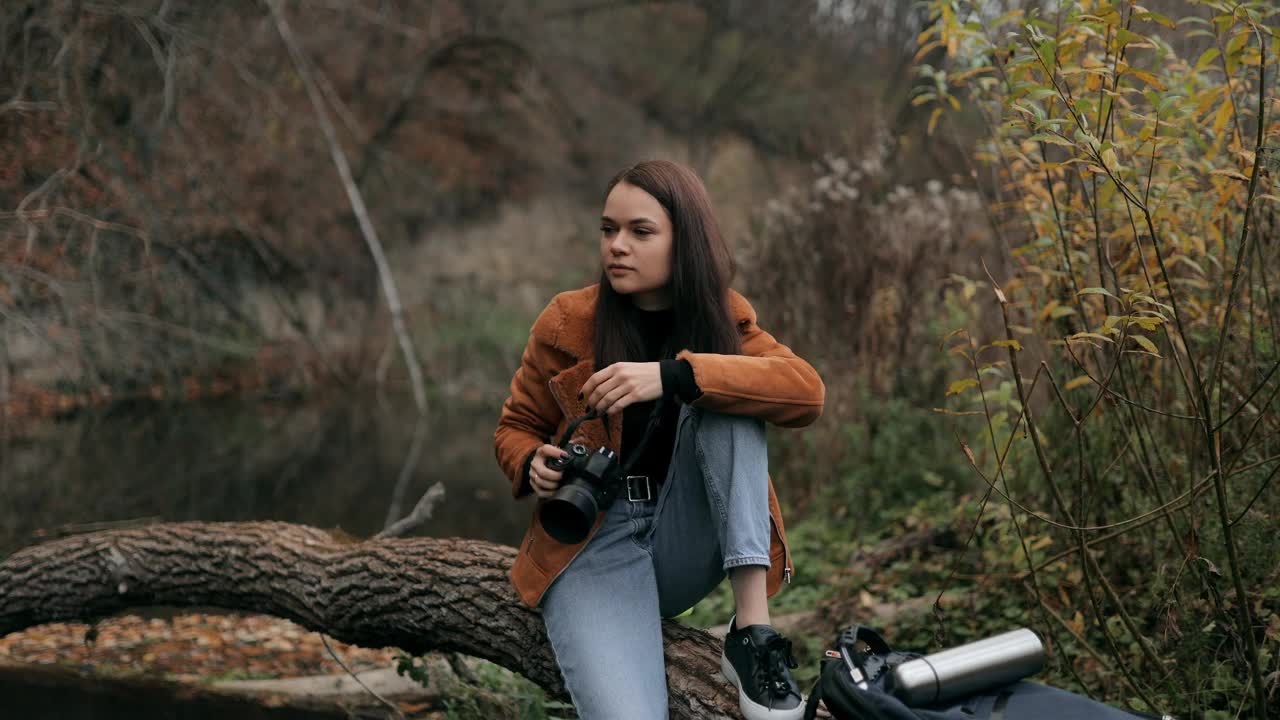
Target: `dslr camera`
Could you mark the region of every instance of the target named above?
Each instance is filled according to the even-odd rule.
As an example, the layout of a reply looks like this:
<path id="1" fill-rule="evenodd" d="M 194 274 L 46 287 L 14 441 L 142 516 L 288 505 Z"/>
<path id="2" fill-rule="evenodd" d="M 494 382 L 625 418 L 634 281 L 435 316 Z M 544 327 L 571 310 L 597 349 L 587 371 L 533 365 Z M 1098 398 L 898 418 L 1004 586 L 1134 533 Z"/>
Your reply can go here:
<path id="1" fill-rule="evenodd" d="M 547 467 L 562 473 L 562 482 L 554 494 L 542 504 L 539 513 L 541 525 L 553 539 L 566 544 L 576 544 L 583 541 L 591 531 L 598 513 L 606 511 L 627 484 L 628 473 L 635 461 L 642 453 L 660 419 L 664 402 L 658 401 L 651 413 L 647 427 L 630 460 L 624 464 L 613 451 L 604 446 L 590 452 L 583 444 L 568 442 L 583 421 L 605 417 L 594 409 L 572 421 L 565 430 L 558 445 L 567 455 L 546 462 Z"/>
<path id="2" fill-rule="evenodd" d="M 607 510 L 615 499 L 622 484 L 621 470 L 616 454 L 604 446 L 591 452 L 581 443 L 573 443 L 564 448 L 568 455 L 547 462 L 547 467 L 563 473 L 561 484 L 552 497 L 545 501 L 540 510 L 541 524 L 550 536 L 562 544 L 577 544 L 587 537 L 599 512 Z"/>

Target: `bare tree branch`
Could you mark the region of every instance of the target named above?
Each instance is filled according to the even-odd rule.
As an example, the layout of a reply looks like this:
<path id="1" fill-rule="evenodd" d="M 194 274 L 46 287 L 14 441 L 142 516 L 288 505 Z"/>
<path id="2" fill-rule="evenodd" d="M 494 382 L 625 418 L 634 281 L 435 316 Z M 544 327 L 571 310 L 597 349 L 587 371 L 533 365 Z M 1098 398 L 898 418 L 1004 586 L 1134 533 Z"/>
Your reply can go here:
<path id="1" fill-rule="evenodd" d="M 279 0 L 266 0 L 282 39 L 286 45 L 305 88 L 356 217 L 377 269 L 381 286 L 386 297 L 394 331 L 399 341 L 409 374 L 416 406 L 420 415 L 425 415 L 427 409 L 425 387 L 421 368 L 405 323 L 398 290 L 376 230 L 369 216 L 363 197 L 355 183 L 348 160 L 338 140 L 337 133 L 326 111 L 321 94 L 305 56 L 284 15 Z"/>

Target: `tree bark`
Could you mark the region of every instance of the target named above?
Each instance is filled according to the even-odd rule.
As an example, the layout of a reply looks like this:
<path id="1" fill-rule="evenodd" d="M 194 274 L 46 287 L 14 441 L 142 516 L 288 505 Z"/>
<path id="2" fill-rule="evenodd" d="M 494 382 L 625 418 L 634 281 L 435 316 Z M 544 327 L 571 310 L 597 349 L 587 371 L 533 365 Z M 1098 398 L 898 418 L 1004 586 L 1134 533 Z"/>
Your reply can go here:
<path id="1" fill-rule="evenodd" d="M 360 540 L 312 527 L 280 522 L 183 522 L 76 535 L 29 547 L 0 561 L 0 637 L 42 623 L 64 621 L 92 622 L 129 608 L 144 606 L 210 606 L 274 615 L 363 648 L 397 647 L 409 653 L 458 652 L 488 660 L 518 673 L 560 698 L 567 698 L 539 611 L 521 605 L 506 577 L 515 553 L 513 548 L 475 540 L 422 538 Z M 710 634 L 669 621 L 663 623 L 671 718 L 738 718 L 736 694 L 719 673 L 719 643 Z"/>

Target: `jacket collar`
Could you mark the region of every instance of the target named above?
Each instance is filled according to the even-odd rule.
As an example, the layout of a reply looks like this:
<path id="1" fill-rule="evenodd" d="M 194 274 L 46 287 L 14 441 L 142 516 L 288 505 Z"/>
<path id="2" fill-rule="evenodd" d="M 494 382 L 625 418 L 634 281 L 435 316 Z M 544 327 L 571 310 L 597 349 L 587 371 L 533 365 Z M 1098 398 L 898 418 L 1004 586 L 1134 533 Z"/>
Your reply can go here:
<path id="1" fill-rule="evenodd" d="M 571 356 L 577 361 L 594 359 L 594 313 L 600 285 L 596 283 L 578 290 L 562 293 L 559 298 L 562 313 L 559 325 L 551 344 L 554 348 Z M 728 294 L 730 311 L 740 331 L 747 325 L 756 322 L 757 317 L 753 308 L 741 294 L 730 287 Z"/>

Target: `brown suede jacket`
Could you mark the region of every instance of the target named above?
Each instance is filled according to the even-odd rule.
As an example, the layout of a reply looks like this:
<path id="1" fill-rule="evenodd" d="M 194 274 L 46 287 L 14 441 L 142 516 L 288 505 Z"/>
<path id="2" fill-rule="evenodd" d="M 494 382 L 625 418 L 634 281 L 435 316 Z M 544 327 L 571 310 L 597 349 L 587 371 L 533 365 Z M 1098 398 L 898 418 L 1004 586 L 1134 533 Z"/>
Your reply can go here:
<path id="1" fill-rule="evenodd" d="M 578 399 L 579 390 L 594 372 L 593 327 L 598 285 L 558 294 L 536 319 L 502 410 L 494 437 L 496 458 L 511 483 L 513 495 L 517 498 L 533 493 L 524 475 L 524 461 L 535 448 L 559 438 L 570 420 L 587 413 L 585 400 Z M 781 427 L 803 427 L 815 421 L 822 411 L 826 389 L 813 367 L 756 325 L 756 315 L 747 300 L 731 288 L 729 295 L 731 311 L 741 336 L 743 355 L 681 352 L 676 356 L 689 362 L 701 394 L 691 405 L 720 413 L 754 416 Z M 584 547 L 601 525 L 602 513 L 586 540 L 576 545 L 559 544 L 542 529 L 536 508 L 509 575 L 523 603 L 535 608 L 552 582 Z M 769 505 L 773 531 L 766 591 L 771 597 L 790 576 L 793 568 L 776 496 L 770 480 Z M 621 446 L 622 417 L 620 413 L 608 417 L 608 433 L 599 421 L 585 422 L 576 433 L 588 447 L 608 447 L 618 453 Z"/>

